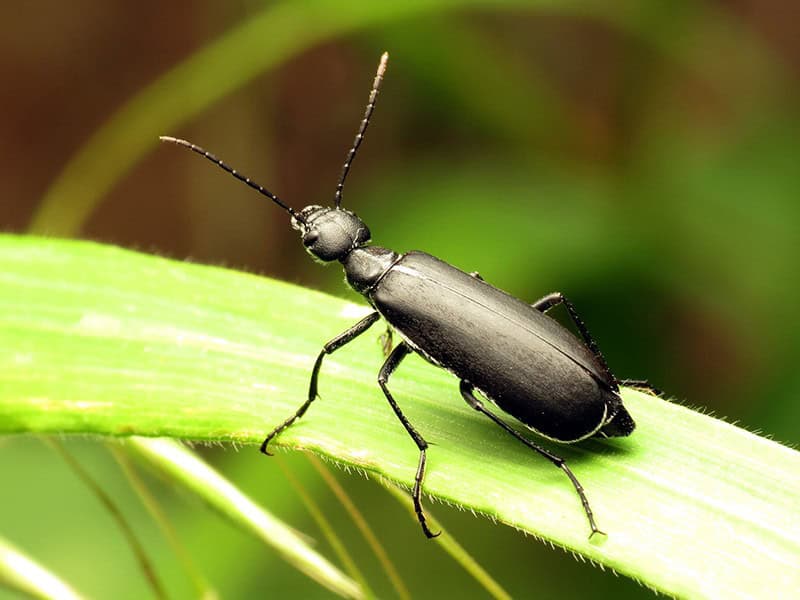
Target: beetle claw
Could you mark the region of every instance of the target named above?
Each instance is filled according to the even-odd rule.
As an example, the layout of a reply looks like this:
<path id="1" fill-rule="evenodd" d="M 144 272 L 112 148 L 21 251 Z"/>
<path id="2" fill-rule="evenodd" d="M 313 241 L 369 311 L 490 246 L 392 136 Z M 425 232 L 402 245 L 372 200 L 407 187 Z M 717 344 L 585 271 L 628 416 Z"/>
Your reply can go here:
<path id="1" fill-rule="evenodd" d="M 267 448 L 268 443 L 272 440 L 272 436 L 268 436 L 262 443 L 260 447 L 260 452 L 267 456 L 274 456 L 274 454 L 268 451 Z"/>
<path id="2" fill-rule="evenodd" d="M 605 532 L 601 530 L 594 528 L 596 529 L 593 529 L 588 538 L 591 543 L 595 535 L 598 535 L 602 537 L 599 539 L 604 539 L 608 538 L 608 534 Z"/>

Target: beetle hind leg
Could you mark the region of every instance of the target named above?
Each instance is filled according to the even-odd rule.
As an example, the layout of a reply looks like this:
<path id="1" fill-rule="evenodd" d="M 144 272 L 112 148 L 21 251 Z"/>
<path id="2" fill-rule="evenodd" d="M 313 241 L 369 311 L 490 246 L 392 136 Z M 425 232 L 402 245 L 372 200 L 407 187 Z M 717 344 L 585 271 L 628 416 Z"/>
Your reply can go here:
<path id="1" fill-rule="evenodd" d="M 398 418 L 419 449 L 419 460 L 412 495 L 415 513 L 426 537 L 431 538 L 437 537 L 441 532 L 433 533 L 428 526 L 427 521 L 421 503 L 421 495 L 426 463 L 426 451 L 428 444 L 407 419 L 394 399 L 388 388 L 388 380 L 404 358 L 412 351 L 405 342 L 401 342 L 394 349 L 384 363 L 378 375 L 378 382 L 387 400 Z"/>
<path id="2" fill-rule="evenodd" d="M 665 393 L 660 389 L 651 384 L 647 380 L 633 379 L 624 379 L 618 381 L 618 385 L 631 388 L 645 392 L 657 397 L 662 397 Z"/>
<path id="3" fill-rule="evenodd" d="M 561 469 L 570 480 L 580 499 L 591 529 L 590 540 L 595 534 L 606 535 L 597 526 L 589 503 L 583 487 L 567 465 L 564 459 L 537 445 L 522 435 L 486 408 L 480 400 L 474 394 L 475 386 L 463 379 L 460 383 L 460 391 L 465 401 L 474 409 L 488 417 L 507 432 L 531 449 L 535 451 Z"/>

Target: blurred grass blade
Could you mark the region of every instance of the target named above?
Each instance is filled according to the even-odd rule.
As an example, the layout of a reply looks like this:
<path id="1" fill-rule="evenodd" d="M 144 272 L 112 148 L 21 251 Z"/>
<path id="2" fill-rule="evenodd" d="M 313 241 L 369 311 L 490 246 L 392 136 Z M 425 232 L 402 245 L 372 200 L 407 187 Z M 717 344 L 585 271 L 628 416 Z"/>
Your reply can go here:
<path id="1" fill-rule="evenodd" d="M 300 498 L 306 509 L 341 562 L 345 569 L 350 575 L 361 587 L 365 597 L 374 599 L 375 595 L 370 588 L 366 579 L 335 529 L 331 524 L 324 512 L 302 483 L 280 459 L 276 458 L 277 463 L 284 476 Z"/>
<path id="2" fill-rule="evenodd" d="M 343 487 L 339 483 L 330 470 L 318 457 L 311 453 L 306 453 L 308 460 L 320 475 L 342 505 L 351 518 L 378 560 L 397 594 L 401 600 L 410 600 L 411 596 L 402 578 L 376 535 Z"/>
<path id="3" fill-rule="evenodd" d="M 138 537 L 132 525 L 115 501 L 69 451 L 57 440 L 48 438 L 43 440 L 62 457 L 69 467 L 85 484 L 101 503 L 121 530 L 138 563 L 144 577 L 156 598 L 166 599 L 167 595 L 154 566 Z"/>
<path id="4" fill-rule="evenodd" d="M 737 26 L 721 11 L 689 4 L 675 9 L 670 3 L 661 8 L 613 5 L 595 0 L 498 0 L 406 0 L 402 2 L 363 2 L 343 3 L 337 0 L 311 0 L 304 2 L 285 1 L 272 3 L 197 52 L 146 87 L 112 115 L 68 162 L 49 188 L 31 222 L 30 232 L 65 236 L 76 235 L 103 197 L 137 161 L 156 146 L 159 134 L 177 134 L 179 128 L 217 101 L 293 55 L 326 40 L 383 24 L 437 12 L 460 9 L 523 10 L 533 13 L 572 15 L 600 19 L 639 38 L 643 44 L 653 44 L 662 52 L 681 62 L 689 62 L 686 49 L 675 41 L 698 38 L 689 49 L 700 47 L 703 54 L 707 53 L 710 23 L 718 24 L 714 37 L 723 48 L 732 47 L 743 54 L 746 48 L 753 73 L 771 73 L 770 62 L 761 58 L 761 47 L 747 30 Z M 719 69 L 707 68 L 702 75 L 714 79 Z M 730 80 L 740 81 L 740 73 L 736 70 L 735 77 L 725 76 Z M 715 82 L 727 89 L 729 81 Z"/>
<path id="5" fill-rule="evenodd" d="M 362 598 L 363 594 L 357 585 L 313 549 L 288 526 L 260 507 L 191 451 L 179 443 L 168 439 L 153 439 L 134 437 L 130 439 L 130 447 L 156 467 L 169 475 L 171 481 L 178 483 L 200 497 L 209 505 L 231 520 L 260 538 L 275 549 L 289 562 L 301 571 L 322 585 L 342 596 L 350 598 Z"/>
<path id="6" fill-rule="evenodd" d="M 19 432 L 162 436 L 254 444 L 295 410 L 307 391 L 309 371 L 321 344 L 354 323 L 367 309 L 323 294 L 243 273 L 177 262 L 92 243 L 0 235 L 0 432 Z M 697 597 L 792 597 L 800 587 L 800 453 L 699 412 L 630 390 L 622 392 L 638 426 L 631 438 L 591 441 L 559 449 L 585 487 L 600 527 L 610 535 L 591 544 L 580 503 L 563 475 L 466 406 L 451 375 L 413 356 L 398 370 L 392 388 L 406 415 L 433 444 L 428 456 L 427 493 L 541 537 L 670 594 Z M 374 383 L 381 357 L 374 336 L 364 335 L 327 360 L 319 383 L 323 399 L 296 425 L 276 440 L 280 445 L 308 449 L 409 487 L 416 468 L 417 452 Z M 231 502 L 216 490 L 211 497 Z"/>
<path id="7" fill-rule="evenodd" d="M 442 531 L 440 542 L 443 551 L 450 555 L 456 562 L 486 590 L 491 597 L 497 600 L 510 600 L 511 596 L 454 538 L 433 515 L 428 514 L 429 525 L 433 531 Z M 409 520 L 413 522 L 417 521 L 412 499 L 407 490 L 403 490 L 385 479 L 379 481 L 389 493 L 394 497 L 408 510 Z"/>
<path id="8" fill-rule="evenodd" d="M 117 444 L 108 444 L 108 448 L 119 465 L 129 483 L 150 515 L 158 525 L 172 550 L 175 554 L 192 584 L 197 598 L 204 600 L 216 600 L 219 596 L 197 567 L 188 551 L 180 539 L 169 518 L 161 507 L 158 501 L 141 478 L 125 452 Z"/>
<path id="9" fill-rule="evenodd" d="M 121 108 L 96 132 L 66 166 L 50 187 L 30 225 L 30 232 L 57 235 L 75 235 L 104 195 L 146 152 L 156 146 L 158 135 L 172 133 L 213 103 L 251 80 L 260 73 L 279 64 L 291 55 L 329 38 L 381 23 L 431 11 L 474 5 L 497 6 L 490 0 L 408 0 L 396 3 L 355 2 L 349 3 L 327 0 L 314 0 L 310 2 L 277 2 L 271 4 L 198 52 L 144 89 Z M 504 0 L 504 4 L 515 6 L 527 4 L 521 0 Z"/>
<path id="10" fill-rule="evenodd" d="M 81 596 L 55 575 L 26 555 L 2 537 L 0 537 L 0 585 L 21 593 L 29 597 L 45 600 L 81 600 Z"/>

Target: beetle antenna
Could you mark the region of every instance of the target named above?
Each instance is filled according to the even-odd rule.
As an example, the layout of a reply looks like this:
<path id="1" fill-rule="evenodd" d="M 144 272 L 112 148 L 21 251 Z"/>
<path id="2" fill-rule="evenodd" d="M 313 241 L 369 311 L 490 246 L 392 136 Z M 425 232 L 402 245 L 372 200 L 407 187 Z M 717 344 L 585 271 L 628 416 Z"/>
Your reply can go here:
<path id="1" fill-rule="evenodd" d="M 161 141 L 172 143 L 185 147 L 206 158 L 250 187 L 268 198 L 285 210 L 294 218 L 301 222 L 305 223 L 304 219 L 290 207 L 284 203 L 275 195 L 268 190 L 231 167 L 213 154 L 207 151 L 203 148 L 188 141 L 170 136 L 158 136 Z"/>
<path id="2" fill-rule="evenodd" d="M 367 106 L 352 147 L 347 155 L 335 193 L 335 207 L 339 208 L 341 204 L 344 184 L 349 171 L 358 149 L 362 142 L 372 114 L 374 110 L 377 96 L 385 74 L 389 57 L 388 52 L 384 52 L 381 57 L 380 61 L 370 94 Z"/>

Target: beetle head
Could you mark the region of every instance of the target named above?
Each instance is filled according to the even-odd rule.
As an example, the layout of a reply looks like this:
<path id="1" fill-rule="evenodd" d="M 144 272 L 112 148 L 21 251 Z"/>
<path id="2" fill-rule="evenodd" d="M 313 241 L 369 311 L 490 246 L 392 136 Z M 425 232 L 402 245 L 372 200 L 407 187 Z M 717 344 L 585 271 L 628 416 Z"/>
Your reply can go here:
<path id="1" fill-rule="evenodd" d="M 292 227 L 300 231 L 305 248 L 314 258 L 324 262 L 343 259 L 354 249 L 366 245 L 370 240 L 371 235 L 367 226 L 360 218 L 350 211 L 340 208 L 332 208 L 313 205 L 303 208 L 298 215 L 292 218 Z"/>

